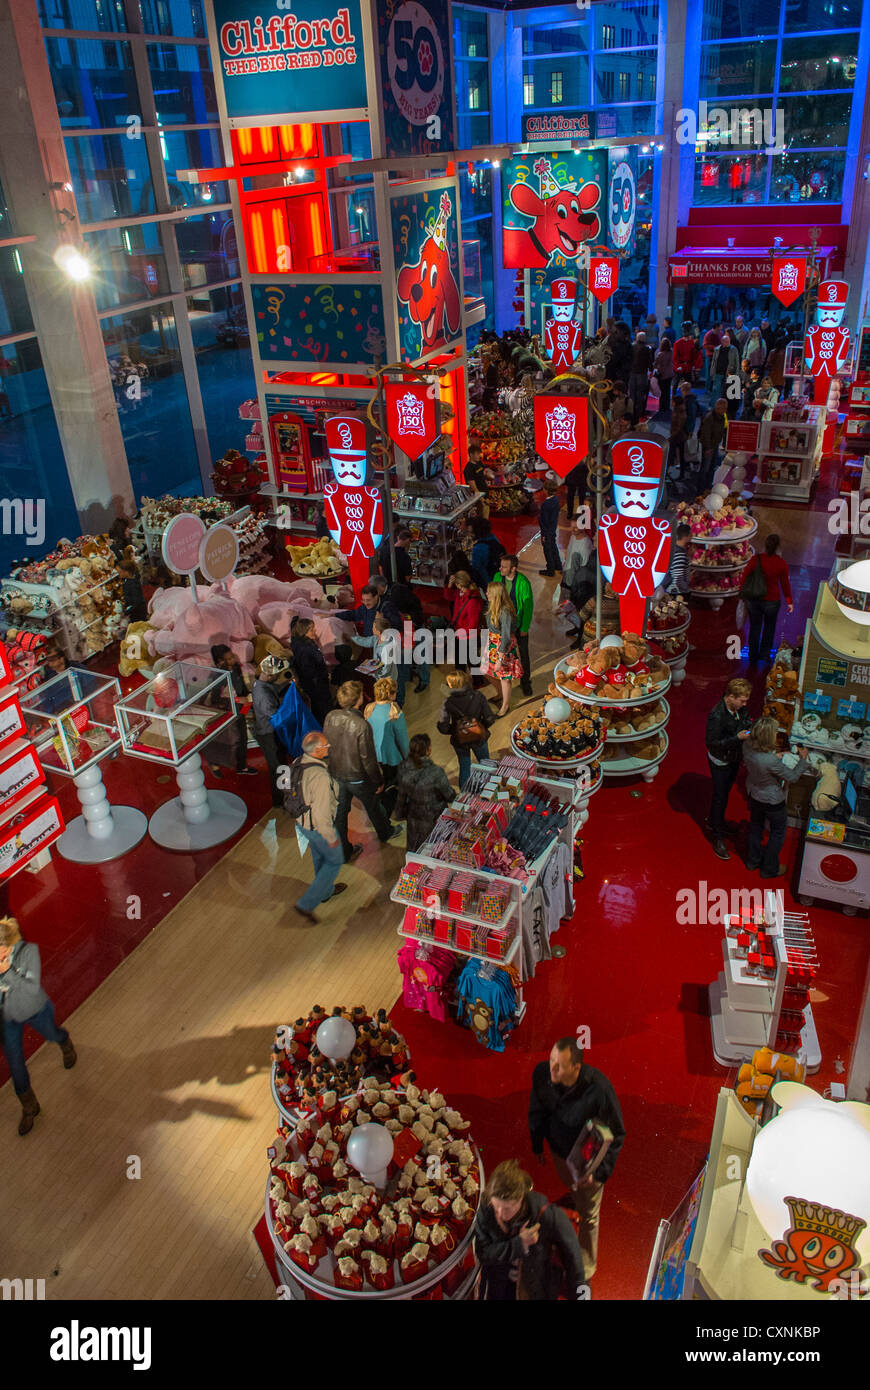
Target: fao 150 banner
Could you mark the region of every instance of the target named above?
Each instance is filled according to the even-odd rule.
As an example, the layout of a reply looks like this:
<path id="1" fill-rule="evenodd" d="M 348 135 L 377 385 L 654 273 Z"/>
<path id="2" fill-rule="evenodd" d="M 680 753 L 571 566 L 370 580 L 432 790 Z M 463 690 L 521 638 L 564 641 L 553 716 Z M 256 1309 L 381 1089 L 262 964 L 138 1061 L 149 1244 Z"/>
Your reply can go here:
<path id="1" fill-rule="evenodd" d="M 455 340 L 460 332 L 462 319 L 462 297 L 455 185 L 394 197 L 391 209 L 392 229 L 397 280 L 396 285 L 400 351 L 403 361 L 413 361 Z"/>

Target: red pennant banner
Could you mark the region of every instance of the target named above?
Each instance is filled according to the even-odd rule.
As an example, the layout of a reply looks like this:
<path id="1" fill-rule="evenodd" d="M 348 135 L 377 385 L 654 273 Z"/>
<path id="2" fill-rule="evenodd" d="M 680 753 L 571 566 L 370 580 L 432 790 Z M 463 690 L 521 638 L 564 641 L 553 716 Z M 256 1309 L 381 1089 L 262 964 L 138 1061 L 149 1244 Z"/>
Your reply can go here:
<path id="1" fill-rule="evenodd" d="M 535 446 L 538 455 L 562 478 L 583 460 L 589 451 L 588 400 L 584 397 L 538 394 L 534 399 Z"/>
<path id="2" fill-rule="evenodd" d="M 773 294 L 784 306 L 788 307 L 803 294 L 806 286 L 807 264 L 805 257 L 797 256 L 782 256 L 772 258 L 772 278 L 771 289 Z"/>
<path id="3" fill-rule="evenodd" d="M 435 383 L 417 382 L 411 383 L 385 383 L 386 428 L 390 439 L 413 462 L 440 437 L 440 432 L 438 388 Z"/>
<path id="4" fill-rule="evenodd" d="M 602 303 L 612 296 L 618 287 L 619 277 L 619 258 L 614 256 L 591 257 L 589 265 L 589 289 L 593 296 Z"/>

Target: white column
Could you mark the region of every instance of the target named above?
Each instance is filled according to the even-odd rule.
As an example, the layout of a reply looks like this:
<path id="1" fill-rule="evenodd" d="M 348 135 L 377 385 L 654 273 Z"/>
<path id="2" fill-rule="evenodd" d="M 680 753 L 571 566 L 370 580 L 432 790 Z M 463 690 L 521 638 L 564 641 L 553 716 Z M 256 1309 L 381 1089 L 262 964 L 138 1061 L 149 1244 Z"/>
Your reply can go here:
<path id="1" fill-rule="evenodd" d="M 210 810 L 207 793 L 204 783 L 204 776 L 201 755 L 195 754 L 181 763 L 178 767 L 176 775 L 185 820 L 192 824 L 201 824 L 209 818 Z"/>
<path id="2" fill-rule="evenodd" d="M 113 834 L 114 826 L 110 808 L 98 763 L 74 778 L 74 782 L 89 836 L 98 840 L 108 839 Z"/>

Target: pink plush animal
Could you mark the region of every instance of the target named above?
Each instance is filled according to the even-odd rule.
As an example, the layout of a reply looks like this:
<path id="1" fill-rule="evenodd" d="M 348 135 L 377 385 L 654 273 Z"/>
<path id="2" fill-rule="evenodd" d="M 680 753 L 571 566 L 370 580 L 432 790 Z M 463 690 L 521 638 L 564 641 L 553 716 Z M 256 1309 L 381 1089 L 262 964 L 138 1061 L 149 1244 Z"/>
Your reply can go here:
<path id="1" fill-rule="evenodd" d="M 190 587 L 172 587 L 156 590 L 148 604 L 149 620 L 154 627 L 162 629 L 171 628 L 181 615 L 194 602 Z"/>
<path id="2" fill-rule="evenodd" d="M 177 660 L 190 657 L 204 657 L 206 664 L 211 664 L 211 646 L 218 644 L 228 644 L 243 662 L 251 662 L 253 655 L 252 639 L 255 635 L 254 624 L 246 608 L 232 598 L 215 597 L 188 606 L 171 628 L 166 627 L 158 632 L 154 640 L 154 649 L 162 655 L 170 656 Z"/>

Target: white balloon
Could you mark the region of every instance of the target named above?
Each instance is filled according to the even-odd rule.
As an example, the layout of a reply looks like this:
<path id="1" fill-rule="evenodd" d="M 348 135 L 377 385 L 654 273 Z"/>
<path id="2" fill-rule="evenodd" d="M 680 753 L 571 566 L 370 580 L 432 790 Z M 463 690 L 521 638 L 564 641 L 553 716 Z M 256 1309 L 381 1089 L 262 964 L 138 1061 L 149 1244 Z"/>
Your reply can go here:
<path id="1" fill-rule="evenodd" d="M 350 1021 L 340 1016 L 331 1016 L 318 1026 L 315 1036 L 316 1044 L 323 1055 L 334 1061 L 345 1060 L 353 1050 L 356 1043 L 356 1029 Z"/>
<path id="2" fill-rule="evenodd" d="M 720 494 L 712 493 L 704 499 L 704 507 L 710 514 L 714 514 L 720 510 L 722 503 L 722 499 Z"/>
<path id="3" fill-rule="evenodd" d="M 561 697 L 551 697 L 545 704 L 543 713 L 546 719 L 553 723 L 561 723 L 569 718 L 571 711 L 569 703 Z"/>
<path id="4" fill-rule="evenodd" d="M 347 1158 L 360 1174 L 364 1181 L 373 1183 L 374 1187 L 381 1188 L 386 1185 L 388 1166 L 394 1156 L 394 1139 L 385 1127 L 373 1121 L 354 1127 L 347 1141 Z"/>

